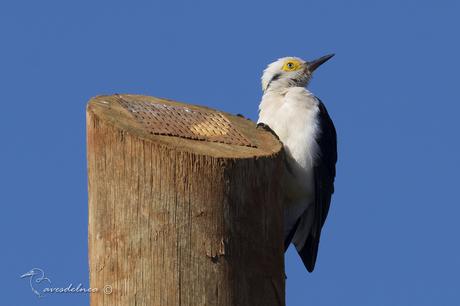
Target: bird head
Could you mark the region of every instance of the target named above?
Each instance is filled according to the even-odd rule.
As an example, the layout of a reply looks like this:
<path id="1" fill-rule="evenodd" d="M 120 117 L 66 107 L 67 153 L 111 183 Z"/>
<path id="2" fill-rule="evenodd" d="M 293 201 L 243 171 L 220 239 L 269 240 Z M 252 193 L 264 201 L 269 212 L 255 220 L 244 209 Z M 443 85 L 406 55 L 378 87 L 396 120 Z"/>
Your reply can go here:
<path id="1" fill-rule="evenodd" d="M 33 268 L 33 269 L 27 272 L 20 276 L 20 278 L 31 277 L 39 274 L 43 271 L 42 270 L 37 268 Z"/>
<path id="2" fill-rule="evenodd" d="M 321 65 L 334 56 L 334 54 L 330 54 L 311 61 L 306 61 L 297 57 L 287 57 L 281 58 L 267 66 L 263 73 L 262 80 L 262 89 L 265 93 L 268 89 L 283 90 L 289 87 L 303 87 L 307 86 L 314 71 Z"/>

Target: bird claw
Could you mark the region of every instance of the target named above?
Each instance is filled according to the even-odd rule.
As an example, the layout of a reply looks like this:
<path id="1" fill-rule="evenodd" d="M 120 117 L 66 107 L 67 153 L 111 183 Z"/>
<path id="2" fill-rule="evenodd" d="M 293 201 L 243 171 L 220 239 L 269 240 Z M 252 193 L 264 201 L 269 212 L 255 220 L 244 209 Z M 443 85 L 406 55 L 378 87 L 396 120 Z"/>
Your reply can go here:
<path id="1" fill-rule="evenodd" d="M 261 128 L 264 129 L 264 130 L 269 132 L 276 137 L 276 139 L 280 140 L 278 136 L 269 126 L 264 123 L 261 122 L 257 124 L 257 128 Z"/>
<path id="2" fill-rule="evenodd" d="M 243 114 L 237 113 L 236 116 L 247 120 L 251 121 L 251 119 L 245 117 Z"/>

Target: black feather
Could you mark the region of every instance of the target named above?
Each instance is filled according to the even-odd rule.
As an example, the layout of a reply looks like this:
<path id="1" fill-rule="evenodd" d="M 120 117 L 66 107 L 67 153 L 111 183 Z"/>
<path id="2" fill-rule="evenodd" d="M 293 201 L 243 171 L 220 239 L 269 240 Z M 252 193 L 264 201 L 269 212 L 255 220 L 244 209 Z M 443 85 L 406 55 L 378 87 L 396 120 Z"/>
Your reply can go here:
<path id="1" fill-rule="evenodd" d="M 320 151 L 319 157 L 315 161 L 314 171 L 315 191 L 314 215 L 312 227 L 303 247 L 299 252 L 299 254 L 305 266 L 309 272 L 313 271 L 315 266 L 318 250 L 321 232 L 323 226 L 327 217 L 330 205 L 332 195 L 334 191 L 334 181 L 336 173 L 337 151 L 337 139 L 335 127 L 323 103 L 319 100 L 319 121 L 320 133 L 316 140 Z"/>
<path id="2" fill-rule="evenodd" d="M 280 73 L 276 73 L 271 79 L 268 83 L 266 88 L 265 91 L 268 90 L 268 89 L 272 82 L 280 78 L 282 74 Z"/>

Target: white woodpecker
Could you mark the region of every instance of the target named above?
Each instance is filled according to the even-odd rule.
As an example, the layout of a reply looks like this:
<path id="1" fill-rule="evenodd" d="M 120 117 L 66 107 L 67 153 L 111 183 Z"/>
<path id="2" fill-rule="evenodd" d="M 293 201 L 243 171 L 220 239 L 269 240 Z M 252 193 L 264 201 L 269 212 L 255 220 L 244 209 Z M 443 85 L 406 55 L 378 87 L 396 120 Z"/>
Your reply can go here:
<path id="1" fill-rule="evenodd" d="M 314 270 L 318 249 L 321 231 L 328 213 L 332 195 L 334 191 L 335 167 L 337 159 L 337 144 L 335 127 L 323 103 L 306 88 L 314 71 L 322 64 L 331 58 L 332 54 L 313 61 L 305 61 L 296 57 L 284 57 L 270 64 L 263 72 L 262 81 L 263 96 L 259 108 L 259 114 L 258 125 L 273 132 L 283 144 L 286 155 L 285 171 L 283 182 L 283 198 L 285 209 L 284 220 L 285 251 L 292 241 L 309 273 Z"/>

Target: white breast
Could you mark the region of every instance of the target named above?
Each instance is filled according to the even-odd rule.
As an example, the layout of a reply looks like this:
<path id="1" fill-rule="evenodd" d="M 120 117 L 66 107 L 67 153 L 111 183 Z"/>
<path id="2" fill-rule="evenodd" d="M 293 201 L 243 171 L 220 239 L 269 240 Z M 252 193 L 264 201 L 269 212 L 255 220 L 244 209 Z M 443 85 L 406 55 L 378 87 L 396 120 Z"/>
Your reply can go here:
<path id="1" fill-rule="evenodd" d="M 270 126 L 278 136 L 284 145 L 286 150 L 303 169 L 308 169 L 313 167 L 314 158 L 318 152 L 318 147 L 315 140 L 316 136 L 319 131 L 317 116 L 319 110 L 318 105 L 318 101 L 309 91 L 304 88 L 298 87 L 291 87 L 280 93 L 272 92 L 268 92 L 263 97 L 259 109 L 260 110 L 258 122 L 262 122 Z"/>
<path id="2" fill-rule="evenodd" d="M 307 89 L 300 87 L 292 87 L 280 92 L 274 92 L 270 91 L 264 94 L 259 109 L 260 110 L 258 122 L 262 122 L 270 126 L 280 139 L 284 146 L 286 151 L 289 163 L 296 177 L 295 180 L 303 183 L 302 189 L 309 193 L 313 192 L 313 172 L 314 160 L 319 151 L 318 146 L 315 140 L 319 129 L 317 115 L 319 111 L 318 104 L 318 100 Z"/>

